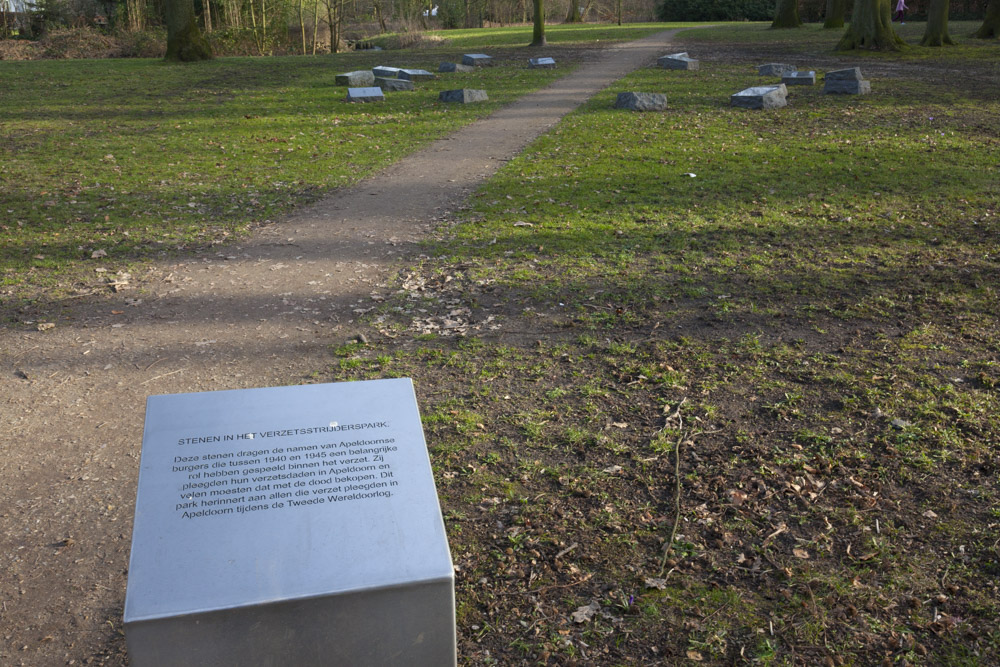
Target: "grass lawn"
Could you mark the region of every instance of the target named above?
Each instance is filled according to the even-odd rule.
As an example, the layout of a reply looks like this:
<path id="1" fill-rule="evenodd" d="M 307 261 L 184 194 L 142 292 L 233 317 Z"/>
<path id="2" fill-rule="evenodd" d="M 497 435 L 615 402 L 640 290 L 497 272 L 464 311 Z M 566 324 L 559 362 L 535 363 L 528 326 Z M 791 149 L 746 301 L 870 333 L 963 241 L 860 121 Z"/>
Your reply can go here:
<path id="1" fill-rule="evenodd" d="M 777 33 L 742 25 L 718 38 L 702 30 L 683 46 L 702 60 L 701 72 L 638 71 L 591 101 L 504 169 L 428 247 L 430 259 L 403 274 L 372 320 L 372 343 L 338 347 L 331 378 L 415 377 L 459 577 L 460 653 L 465 664 L 992 664 L 1000 661 L 999 451 L 1000 411 L 1000 180 L 1000 101 L 994 96 L 996 44 L 966 40 L 957 49 L 914 49 L 899 57 L 870 53 L 838 55 L 813 39 L 837 40 L 816 29 Z M 785 110 L 750 112 L 728 108 L 728 94 L 759 82 L 754 65 L 772 60 L 806 63 L 816 57 L 821 71 L 858 64 L 872 81 L 872 96 L 823 96 L 821 86 L 793 88 Z M 666 113 L 630 114 L 611 109 L 617 91 L 666 92 Z M 938 77 L 958 65 L 971 76 Z"/>

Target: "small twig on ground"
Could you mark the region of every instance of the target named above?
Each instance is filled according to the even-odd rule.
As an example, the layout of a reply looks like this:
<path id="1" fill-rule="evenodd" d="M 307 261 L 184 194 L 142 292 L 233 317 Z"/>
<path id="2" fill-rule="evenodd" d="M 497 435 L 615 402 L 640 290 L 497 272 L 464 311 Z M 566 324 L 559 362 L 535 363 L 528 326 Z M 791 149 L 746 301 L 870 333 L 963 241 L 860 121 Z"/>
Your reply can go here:
<path id="1" fill-rule="evenodd" d="M 683 426 L 683 418 L 680 411 L 686 401 L 685 397 L 677 406 L 673 414 L 667 417 L 665 425 L 670 424 L 673 420 L 677 419 L 677 429 L 680 433 L 675 444 L 674 479 L 675 486 L 674 521 L 668 538 L 663 549 L 658 576 L 662 576 L 676 536 L 681 510 L 680 506 L 681 492 L 680 463 L 680 453 L 681 445 L 684 439 Z"/>
<path id="2" fill-rule="evenodd" d="M 175 374 L 183 371 L 186 368 L 182 368 L 174 371 L 156 376 L 140 383 L 140 385 L 144 385 L 155 380 Z"/>
<path id="3" fill-rule="evenodd" d="M 573 543 L 573 544 L 557 553 L 553 560 L 557 561 L 563 556 L 572 551 L 578 547 L 578 543 Z"/>

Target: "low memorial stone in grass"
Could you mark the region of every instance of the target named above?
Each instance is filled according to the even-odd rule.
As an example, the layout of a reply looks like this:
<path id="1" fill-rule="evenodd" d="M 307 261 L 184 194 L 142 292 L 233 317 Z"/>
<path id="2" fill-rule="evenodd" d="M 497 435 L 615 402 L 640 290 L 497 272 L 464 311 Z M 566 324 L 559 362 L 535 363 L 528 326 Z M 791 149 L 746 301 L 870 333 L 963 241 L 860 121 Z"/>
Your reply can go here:
<path id="1" fill-rule="evenodd" d="M 375 84 L 385 92 L 408 91 L 416 90 L 413 81 L 395 78 L 381 77 L 375 77 Z"/>
<path id="2" fill-rule="evenodd" d="M 456 663 L 454 572 L 412 381 L 396 379 L 152 396 L 147 400 L 124 613 L 124 628 L 131 667 L 288 665 L 296 667 L 339 665 L 354 667 L 453 667 Z"/>
<path id="3" fill-rule="evenodd" d="M 682 70 L 699 70 L 699 61 L 695 59 L 690 58 L 687 52 L 681 52 L 660 57 L 657 61 L 659 67 L 667 69 Z"/>
<path id="4" fill-rule="evenodd" d="M 729 104 L 733 107 L 752 109 L 770 109 L 783 107 L 787 105 L 787 87 L 783 84 L 760 86 L 745 89 L 731 96 Z"/>
<path id="5" fill-rule="evenodd" d="M 372 69 L 373 77 L 397 78 L 400 68 L 385 66 L 377 66 Z"/>
<path id="6" fill-rule="evenodd" d="M 769 63 L 758 66 L 758 75 L 765 76 L 777 76 L 781 77 L 793 72 L 797 71 L 797 67 L 794 65 L 779 63 Z"/>
<path id="7" fill-rule="evenodd" d="M 859 66 L 845 69 L 827 72 L 824 78 L 824 94 L 853 94 L 860 95 L 867 94 L 871 92 L 870 82 L 863 79 Z"/>
<path id="8" fill-rule="evenodd" d="M 475 67 L 488 66 L 492 65 L 492 57 L 485 54 L 464 54 L 462 60 L 462 64 Z"/>
<path id="9" fill-rule="evenodd" d="M 436 79 L 436 75 L 426 70 L 420 69 L 400 69 L 396 76 L 400 79 L 411 81 L 426 80 Z"/>
<path id="10" fill-rule="evenodd" d="M 488 101 L 488 96 L 485 90 L 477 89 L 458 89 L 442 91 L 439 94 L 439 101 L 449 103 L 464 103 L 462 104 Z"/>
<path id="11" fill-rule="evenodd" d="M 372 71 L 366 70 L 361 71 L 356 71 L 335 75 L 335 81 L 336 85 L 346 86 L 361 87 L 370 86 L 374 84 L 375 77 Z"/>
<path id="12" fill-rule="evenodd" d="M 438 72 L 471 72 L 475 70 L 474 66 L 448 62 L 442 62 L 439 67 Z"/>
<path id="13" fill-rule="evenodd" d="M 553 69 L 556 67 L 556 63 L 554 59 L 550 57 L 529 58 L 529 68 L 533 69 L 537 68 L 548 69 Z"/>
<path id="14" fill-rule="evenodd" d="M 346 101 L 351 102 L 377 102 L 384 101 L 384 97 L 383 90 L 378 87 L 352 87 L 348 89 Z"/>
<path id="15" fill-rule="evenodd" d="M 815 85 L 816 81 L 815 71 L 810 71 L 806 72 L 802 71 L 796 71 L 782 75 L 782 83 L 786 85 Z"/>
<path id="16" fill-rule="evenodd" d="M 658 93 L 630 92 L 620 92 L 617 96 L 614 107 L 618 109 L 622 109 L 638 111 L 661 111 L 666 109 L 667 100 L 666 95 Z"/>

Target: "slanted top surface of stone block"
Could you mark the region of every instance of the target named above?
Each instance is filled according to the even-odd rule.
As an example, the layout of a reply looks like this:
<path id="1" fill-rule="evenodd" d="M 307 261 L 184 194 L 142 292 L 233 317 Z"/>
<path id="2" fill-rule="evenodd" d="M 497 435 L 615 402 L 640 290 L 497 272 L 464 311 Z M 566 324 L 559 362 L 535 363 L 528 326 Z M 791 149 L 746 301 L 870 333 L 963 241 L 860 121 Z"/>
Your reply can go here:
<path id="1" fill-rule="evenodd" d="M 658 65 L 663 68 L 672 69 L 695 70 L 699 68 L 699 61 L 688 56 L 687 52 L 678 53 L 662 56 L 657 59 Z"/>
<path id="2" fill-rule="evenodd" d="M 349 87 L 347 99 L 350 101 L 377 101 L 384 100 L 384 95 L 382 89 L 378 87 Z"/>
<path id="3" fill-rule="evenodd" d="M 784 84 L 776 84 L 778 85 L 758 86 L 752 87 L 742 90 L 735 94 L 737 96 L 759 96 L 777 92 L 782 95 L 787 95 L 787 89 Z"/>
<path id="4" fill-rule="evenodd" d="M 125 612 L 128 622 L 403 585 L 451 578 L 453 571 L 418 409 L 410 379 L 400 379 L 150 396 L 147 404 Z"/>
<path id="5" fill-rule="evenodd" d="M 553 67 L 557 64 L 553 57 L 540 57 L 538 58 L 529 58 L 529 65 L 532 67 Z"/>
<path id="6" fill-rule="evenodd" d="M 827 72 L 824 80 L 845 81 L 859 81 L 863 80 L 863 76 L 859 67 L 849 68 Z"/>
<path id="7" fill-rule="evenodd" d="M 387 77 L 396 77 L 401 69 L 396 67 L 386 66 L 375 66 L 372 70 L 374 76 Z"/>
<path id="8" fill-rule="evenodd" d="M 428 79 L 433 79 L 437 77 L 427 70 L 419 69 L 400 69 L 397 75 L 398 78 L 407 80 Z"/>

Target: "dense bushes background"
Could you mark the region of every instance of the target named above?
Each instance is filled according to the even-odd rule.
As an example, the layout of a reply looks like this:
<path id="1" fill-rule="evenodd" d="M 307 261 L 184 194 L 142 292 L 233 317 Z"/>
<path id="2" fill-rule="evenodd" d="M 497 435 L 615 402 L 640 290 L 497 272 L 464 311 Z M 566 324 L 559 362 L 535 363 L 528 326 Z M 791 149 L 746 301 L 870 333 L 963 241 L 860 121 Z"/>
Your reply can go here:
<path id="1" fill-rule="evenodd" d="M 755 21 L 769 21 L 773 19 L 775 8 L 775 0 L 663 0 L 657 7 L 657 19 L 663 21 L 738 21 L 742 20 Z"/>

